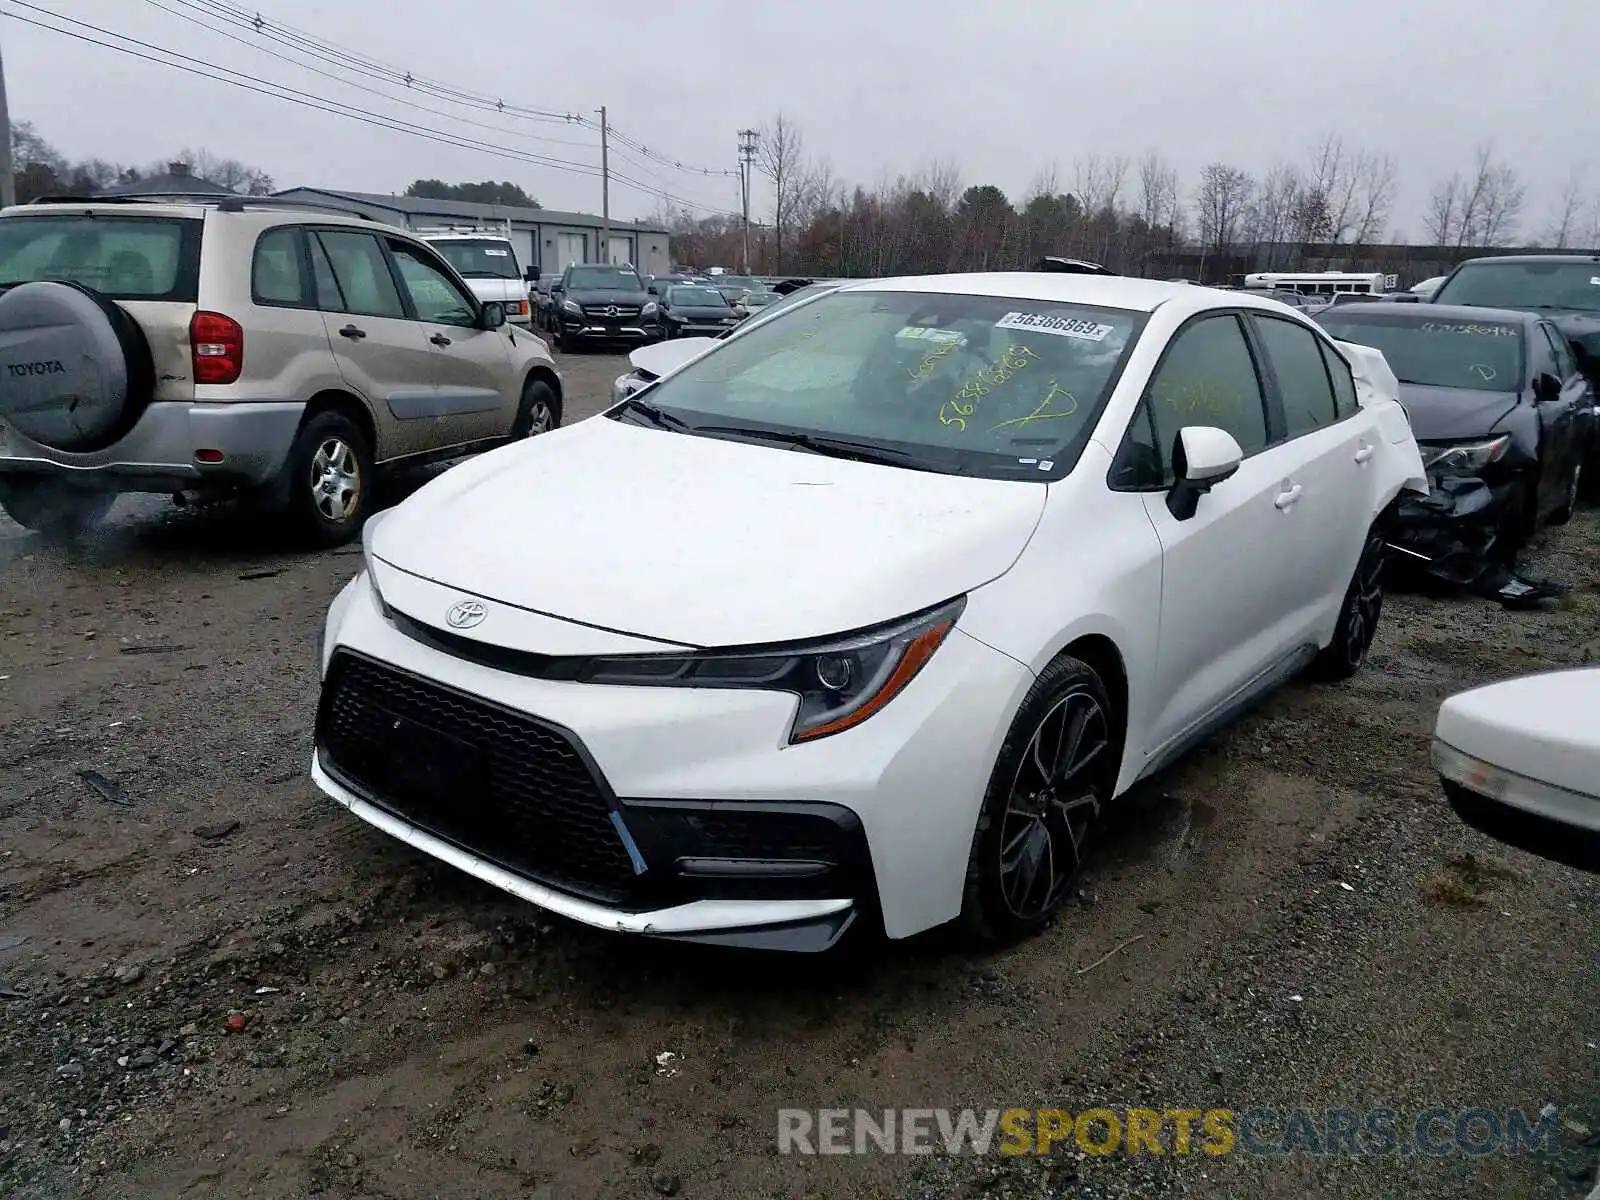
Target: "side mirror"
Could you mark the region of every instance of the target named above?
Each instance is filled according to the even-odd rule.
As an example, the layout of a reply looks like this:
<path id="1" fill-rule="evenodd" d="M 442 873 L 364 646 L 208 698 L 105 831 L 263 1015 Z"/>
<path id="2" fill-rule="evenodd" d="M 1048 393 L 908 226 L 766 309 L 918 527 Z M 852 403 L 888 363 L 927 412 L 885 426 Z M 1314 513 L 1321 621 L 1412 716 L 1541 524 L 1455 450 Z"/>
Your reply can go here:
<path id="1" fill-rule="evenodd" d="M 524 270 L 524 280 L 531 284 L 536 283 L 540 275 L 539 269 L 535 266 L 530 266 Z"/>
<path id="2" fill-rule="evenodd" d="M 1167 496 L 1167 507 L 1177 520 L 1188 520 L 1195 515 L 1200 497 L 1236 472 L 1243 458 L 1243 451 L 1234 437 L 1222 428 L 1191 425 L 1180 430 L 1174 439 L 1173 464 L 1176 479 Z"/>
<path id="3" fill-rule="evenodd" d="M 1559 399 L 1562 393 L 1562 382 L 1556 375 L 1546 372 L 1542 372 L 1534 379 L 1534 394 L 1537 401 L 1542 402 L 1551 402 Z"/>
<path id="4" fill-rule="evenodd" d="M 499 302 L 490 301 L 484 303 L 480 316 L 480 323 L 482 329 L 489 330 L 497 329 L 506 324 L 506 314 L 504 305 Z"/>

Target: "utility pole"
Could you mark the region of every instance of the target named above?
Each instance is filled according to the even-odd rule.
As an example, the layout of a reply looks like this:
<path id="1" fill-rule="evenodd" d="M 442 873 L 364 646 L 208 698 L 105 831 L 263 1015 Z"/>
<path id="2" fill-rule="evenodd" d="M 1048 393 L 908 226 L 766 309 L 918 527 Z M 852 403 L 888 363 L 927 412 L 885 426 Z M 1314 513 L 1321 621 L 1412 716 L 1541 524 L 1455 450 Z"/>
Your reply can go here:
<path id="1" fill-rule="evenodd" d="M 755 157 L 759 133 L 753 129 L 738 130 L 743 226 L 743 254 L 742 273 L 748 276 L 750 269 L 750 249 L 749 242 L 750 220 L 750 194 L 751 170 Z"/>
<path id="2" fill-rule="evenodd" d="M 602 180 L 602 219 L 601 244 L 597 261 L 609 264 L 610 260 L 609 174 L 607 109 L 602 105 L 598 110 L 600 121 L 600 137 Z"/>
<path id="3" fill-rule="evenodd" d="M 14 172 L 12 157 L 11 130 L 4 75 L 3 57 L 0 57 L 0 208 L 16 204 Z"/>

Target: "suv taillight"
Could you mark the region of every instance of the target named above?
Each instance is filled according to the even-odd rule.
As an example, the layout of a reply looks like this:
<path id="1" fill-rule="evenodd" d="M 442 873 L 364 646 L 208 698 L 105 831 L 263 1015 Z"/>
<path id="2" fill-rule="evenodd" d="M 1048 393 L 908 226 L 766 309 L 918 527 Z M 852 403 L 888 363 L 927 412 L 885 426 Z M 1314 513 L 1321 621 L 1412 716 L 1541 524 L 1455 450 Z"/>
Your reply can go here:
<path id="1" fill-rule="evenodd" d="M 193 316 L 190 326 L 193 377 L 196 384 L 230 384 L 237 381 L 242 372 L 244 349 L 244 332 L 239 323 L 224 315 L 206 311 L 198 311 Z"/>

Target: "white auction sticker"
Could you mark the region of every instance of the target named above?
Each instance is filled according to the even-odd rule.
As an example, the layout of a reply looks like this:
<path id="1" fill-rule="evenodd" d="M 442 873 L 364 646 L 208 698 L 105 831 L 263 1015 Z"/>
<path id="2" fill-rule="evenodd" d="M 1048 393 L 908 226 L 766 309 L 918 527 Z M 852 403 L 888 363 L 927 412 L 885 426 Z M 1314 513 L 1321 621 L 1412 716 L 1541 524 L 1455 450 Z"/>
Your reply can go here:
<path id="1" fill-rule="evenodd" d="M 996 323 L 997 328 L 1033 331 L 1097 342 L 1101 341 L 1114 330 L 1113 326 L 1083 319 L 1017 312 L 1009 312 Z"/>
<path id="2" fill-rule="evenodd" d="M 899 339 L 932 341 L 938 343 L 965 342 L 965 337 L 960 332 L 932 327 L 904 327 L 896 333 L 895 337 Z"/>
<path id="3" fill-rule="evenodd" d="M 507 257 L 509 253 L 506 249 L 491 248 L 485 247 L 484 252 L 487 256 L 498 257 Z"/>

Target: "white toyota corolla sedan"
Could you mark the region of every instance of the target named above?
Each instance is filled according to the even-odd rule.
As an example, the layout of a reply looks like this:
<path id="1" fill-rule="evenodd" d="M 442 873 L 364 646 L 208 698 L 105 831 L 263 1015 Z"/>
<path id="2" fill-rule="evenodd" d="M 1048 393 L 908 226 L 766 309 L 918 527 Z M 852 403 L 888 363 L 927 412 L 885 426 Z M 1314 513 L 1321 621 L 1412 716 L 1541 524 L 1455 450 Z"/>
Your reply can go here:
<path id="1" fill-rule="evenodd" d="M 1385 515 L 1401 489 L 1427 486 L 1394 378 L 1377 352 L 1334 342 L 1287 306 L 1235 292 L 1113 277 L 1017 272 L 852 283 L 748 328 L 600 415 L 457 466 L 366 526 L 366 569 L 334 601 L 326 624 L 313 779 L 366 822 L 534 904 L 603 929 L 712 942 L 820 951 L 858 920 L 897 939 L 960 918 L 985 938 L 1009 939 L 1038 928 L 1070 893 L 1086 838 L 1106 804 L 1300 671 L 1346 677 L 1362 666 L 1378 620 Z"/>

